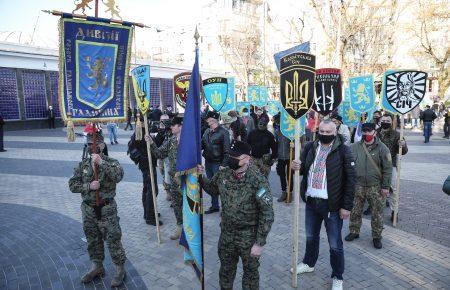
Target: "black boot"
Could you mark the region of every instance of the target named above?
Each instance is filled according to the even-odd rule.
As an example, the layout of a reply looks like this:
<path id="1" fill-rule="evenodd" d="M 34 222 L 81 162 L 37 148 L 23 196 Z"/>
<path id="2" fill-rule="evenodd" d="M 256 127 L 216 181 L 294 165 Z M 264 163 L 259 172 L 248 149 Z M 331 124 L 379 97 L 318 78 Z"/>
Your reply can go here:
<path id="1" fill-rule="evenodd" d="M 354 241 L 352 240 L 357 239 L 359 238 L 359 234 L 349 233 L 345 238 L 346 241 Z"/>
<path id="2" fill-rule="evenodd" d="M 283 191 L 281 195 L 277 200 L 278 202 L 282 202 L 286 200 L 287 196 L 287 192 L 285 191 Z"/>
<path id="3" fill-rule="evenodd" d="M 375 238 L 373 240 L 373 244 L 376 249 L 381 249 L 382 247 L 381 239 Z"/>

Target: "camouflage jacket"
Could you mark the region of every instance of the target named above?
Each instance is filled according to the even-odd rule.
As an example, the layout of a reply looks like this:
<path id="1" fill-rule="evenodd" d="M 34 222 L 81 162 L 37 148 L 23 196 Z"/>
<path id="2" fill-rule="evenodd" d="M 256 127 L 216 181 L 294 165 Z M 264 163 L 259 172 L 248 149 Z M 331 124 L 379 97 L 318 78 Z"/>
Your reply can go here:
<path id="1" fill-rule="evenodd" d="M 171 179 L 170 190 L 173 191 L 181 191 L 179 178 L 175 176 L 176 170 L 176 163 L 178 151 L 178 141 L 176 136 L 171 136 L 166 139 L 160 147 L 157 147 L 155 143 L 151 143 L 151 150 L 152 154 L 158 159 L 162 159 L 167 158 L 169 159 L 169 174 Z"/>
<path id="2" fill-rule="evenodd" d="M 380 130 L 379 137 L 381 141 L 382 142 L 387 146 L 390 151 L 392 160 L 392 164 L 394 168 L 395 167 L 397 166 L 397 156 L 399 152 L 399 148 L 400 134 L 399 132 L 391 128 L 391 129 L 384 131 L 385 130 Z M 408 148 L 405 141 L 405 145 L 402 150 L 402 155 L 404 155 L 408 152 Z"/>
<path id="3" fill-rule="evenodd" d="M 204 176 L 202 183 L 202 187 L 210 194 L 214 196 L 220 194 L 222 206 L 222 218 L 221 225 L 223 229 L 244 229 L 249 227 L 256 226 L 257 230 L 256 243 L 262 246 L 265 245 L 267 236 L 274 220 L 274 215 L 272 203 L 272 196 L 269 184 L 266 178 L 259 173 L 257 168 L 251 165 L 245 174 L 241 179 L 236 179 L 233 175 L 233 171 L 228 167 L 218 171 L 211 180 L 207 180 Z"/>
<path id="4" fill-rule="evenodd" d="M 368 157 L 363 147 L 364 141 L 353 143 L 351 147 L 355 161 L 355 168 L 357 176 L 357 185 L 364 186 L 379 186 L 384 189 L 388 189 L 391 185 L 392 165 L 391 155 L 387 146 L 380 141 L 378 137 L 375 137 L 375 143 L 367 147 L 369 153 L 381 172 L 381 176 Z"/>
<path id="5" fill-rule="evenodd" d="M 123 169 L 118 161 L 114 159 L 102 154 L 102 164 L 98 166 L 98 179 L 100 183 L 99 193 L 102 199 L 111 199 L 115 197 L 116 193 L 116 184 L 122 180 L 124 174 Z M 71 192 L 76 193 L 80 193 L 84 202 L 95 202 L 96 198 L 95 190 L 90 190 L 89 185 L 94 179 L 94 172 L 92 167 L 90 158 L 86 158 L 79 163 L 78 166 L 74 168 L 74 174 L 69 180 L 69 187 Z"/>

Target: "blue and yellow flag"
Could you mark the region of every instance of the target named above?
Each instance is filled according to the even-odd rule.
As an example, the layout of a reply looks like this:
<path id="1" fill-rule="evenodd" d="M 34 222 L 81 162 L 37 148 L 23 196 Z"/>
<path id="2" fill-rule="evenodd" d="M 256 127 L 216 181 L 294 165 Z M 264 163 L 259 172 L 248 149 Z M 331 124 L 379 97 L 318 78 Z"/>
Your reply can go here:
<path id="1" fill-rule="evenodd" d="M 209 105 L 216 111 L 220 112 L 223 108 L 225 104 L 227 99 L 228 89 L 228 82 L 227 78 L 223 77 L 214 77 L 203 80 L 203 90 L 205 98 Z"/>
<path id="2" fill-rule="evenodd" d="M 296 120 L 290 116 L 282 106 L 280 106 L 280 128 L 281 132 L 284 136 L 292 141 L 294 141 L 295 137 L 295 126 Z M 305 134 L 306 122 L 306 114 L 298 119 L 297 122 L 300 122 L 300 136 Z"/>
<path id="3" fill-rule="evenodd" d="M 150 65 L 142 65 L 135 68 L 131 71 L 133 86 L 137 105 L 142 115 L 146 114 L 149 108 L 150 104 Z"/>
<path id="4" fill-rule="evenodd" d="M 105 19 L 89 17 L 85 20 L 68 18 L 64 15 L 60 20 L 59 26 L 60 34 L 59 87 L 59 97 L 60 109 L 63 119 L 67 121 L 67 113 L 71 113 L 71 120 L 75 123 L 116 121 L 125 121 L 128 103 L 127 96 L 129 67 L 131 51 L 131 42 L 133 34 L 133 27 L 125 21 L 122 25 L 111 24 Z"/>
<path id="5" fill-rule="evenodd" d="M 272 101 L 268 101 L 268 108 L 267 110 L 269 115 L 273 116 L 279 113 L 280 111 L 281 104 L 279 100 L 270 100 Z"/>
<path id="6" fill-rule="evenodd" d="M 358 112 L 362 113 L 367 112 L 375 105 L 374 92 L 373 75 L 368 75 L 366 76 L 362 76 L 349 78 L 350 102 L 352 109 Z"/>
<path id="7" fill-rule="evenodd" d="M 250 109 L 251 105 L 250 102 L 237 102 L 236 105 L 236 110 L 238 113 L 238 114 L 242 115 L 242 110 L 245 108 L 247 108 L 249 113 L 250 113 Z"/>
<path id="8" fill-rule="evenodd" d="M 226 101 L 224 105 L 220 111 L 222 113 L 226 113 L 230 111 L 235 110 L 236 106 L 235 89 L 235 78 L 233 77 L 229 77 L 228 80 L 228 89 Z"/>
<path id="9" fill-rule="evenodd" d="M 283 58 L 283 57 L 296 52 L 302 52 L 309 53 L 310 51 L 310 42 L 308 41 L 283 51 L 278 52 L 274 54 L 274 58 L 278 71 L 280 71 L 280 66 L 281 58 Z"/>
<path id="10" fill-rule="evenodd" d="M 351 108 L 350 102 L 346 101 L 341 103 L 341 104 L 338 108 L 338 112 L 340 116 L 342 116 L 344 124 L 350 127 L 354 127 L 357 125 L 360 120 L 360 114 Z"/>
<path id="11" fill-rule="evenodd" d="M 268 88 L 263 86 L 249 86 L 248 89 L 248 99 L 251 104 L 255 106 L 262 107 L 266 105 L 268 100 Z"/>
<path id="12" fill-rule="evenodd" d="M 200 94 L 201 96 L 199 65 L 198 60 L 198 47 L 196 50 L 195 63 L 192 71 L 189 88 L 184 115 L 183 123 L 178 150 L 176 169 L 177 173 L 180 177 L 182 193 L 183 193 L 183 228 L 179 243 L 185 248 L 184 261 L 192 264 L 199 279 L 203 281 L 203 240 L 201 198 L 201 193 L 198 181 L 197 165 L 201 163 L 201 129 L 200 106 Z"/>

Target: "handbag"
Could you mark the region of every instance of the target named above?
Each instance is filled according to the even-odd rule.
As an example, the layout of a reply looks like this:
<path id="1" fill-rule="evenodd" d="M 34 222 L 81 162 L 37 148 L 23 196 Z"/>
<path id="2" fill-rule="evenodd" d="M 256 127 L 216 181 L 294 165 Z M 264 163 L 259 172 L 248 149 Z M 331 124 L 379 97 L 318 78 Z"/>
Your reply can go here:
<path id="1" fill-rule="evenodd" d="M 450 175 L 449 175 L 444 182 L 443 185 L 442 189 L 444 193 L 447 193 L 445 194 L 450 195 Z"/>

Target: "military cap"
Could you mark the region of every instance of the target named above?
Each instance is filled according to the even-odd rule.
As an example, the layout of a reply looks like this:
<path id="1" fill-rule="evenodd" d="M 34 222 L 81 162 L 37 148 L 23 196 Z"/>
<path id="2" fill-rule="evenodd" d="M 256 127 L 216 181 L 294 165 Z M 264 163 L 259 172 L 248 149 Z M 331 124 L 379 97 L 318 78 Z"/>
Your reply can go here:
<path id="1" fill-rule="evenodd" d="M 364 131 L 368 132 L 372 131 L 376 129 L 376 125 L 373 123 L 363 123 L 362 125 L 362 129 L 363 133 Z"/>
<path id="2" fill-rule="evenodd" d="M 206 118 L 206 119 L 211 118 L 218 120 L 220 116 L 220 114 L 218 112 L 214 111 L 208 111 Z"/>
<path id="3" fill-rule="evenodd" d="M 183 125 L 183 118 L 178 116 L 175 116 L 171 121 L 171 126 L 176 125 Z"/>
<path id="4" fill-rule="evenodd" d="M 335 119 L 342 123 L 343 118 L 339 114 L 335 113 L 331 115 L 331 119 Z"/>
<path id="5" fill-rule="evenodd" d="M 243 154 L 250 155 L 251 150 L 251 146 L 248 143 L 240 141 L 234 140 L 233 140 L 230 146 L 230 148 L 229 155 L 233 157 L 237 157 Z"/>

